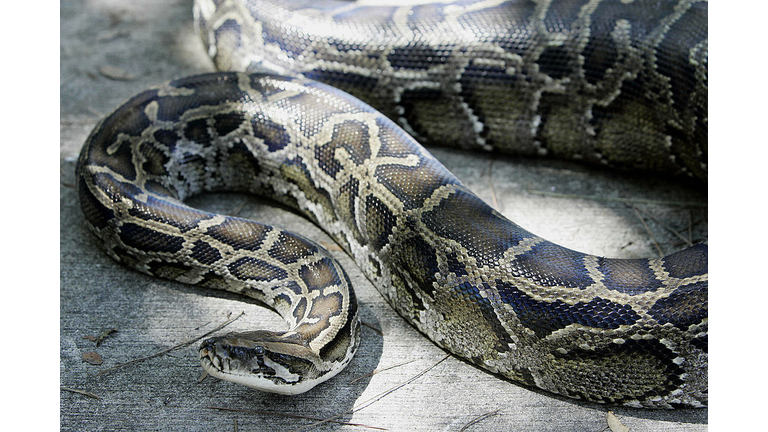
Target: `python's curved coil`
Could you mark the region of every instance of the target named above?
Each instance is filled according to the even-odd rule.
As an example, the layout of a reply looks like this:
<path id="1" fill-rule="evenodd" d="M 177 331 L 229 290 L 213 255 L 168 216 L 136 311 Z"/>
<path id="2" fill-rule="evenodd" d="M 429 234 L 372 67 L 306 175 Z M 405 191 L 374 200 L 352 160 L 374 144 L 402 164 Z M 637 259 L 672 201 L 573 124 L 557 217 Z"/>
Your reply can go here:
<path id="1" fill-rule="evenodd" d="M 707 179 L 707 121 L 708 7 L 704 0 L 548 0 L 536 1 L 470 0 L 437 2 L 412 6 L 370 6 L 373 1 L 307 0 L 195 0 L 195 22 L 211 57 L 219 70 L 262 72 L 304 77 L 324 82 L 358 97 L 392 119 L 421 142 L 470 148 L 493 149 L 522 155 L 555 157 L 620 168 L 652 170 Z"/>
<path id="2" fill-rule="evenodd" d="M 136 96 L 99 124 L 87 141 L 78 164 L 78 191 L 88 225 L 103 240 L 111 257 L 151 275 L 249 294 L 274 307 L 291 325 L 285 335 L 259 331 L 206 342 L 200 349 L 204 367 L 216 376 L 267 390 L 293 393 L 305 390 L 338 372 L 350 359 L 358 344 L 357 304 L 344 272 L 326 252 L 299 236 L 240 219 L 205 213 L 187 207 L 180 201 L 198 192 L 223 189 L 259 193 L 298 209 L 332 235 L 400 314 L 437 344 L 482 367 L 519 382 L 568 396 L 594 401 L 650 407 L 703 406 L 707 399 L 707 245 L 699 245 L 660 259 L 615 260 L 581 254 L 543 240 L 512 223 L 478 199 L 406 133 L 377 111 L 336 89 L 309 80 L 221 72 L 178 80 Z"/>

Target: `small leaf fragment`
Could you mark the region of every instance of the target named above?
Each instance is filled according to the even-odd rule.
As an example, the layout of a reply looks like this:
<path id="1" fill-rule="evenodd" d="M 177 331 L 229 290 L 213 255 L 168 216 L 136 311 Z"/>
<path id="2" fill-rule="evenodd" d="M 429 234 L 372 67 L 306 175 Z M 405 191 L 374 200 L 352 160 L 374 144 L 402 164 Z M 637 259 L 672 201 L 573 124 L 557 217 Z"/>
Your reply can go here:
<path id="1" fill-rule="evenodd" d="M 96 347 L 100 346 L 104 339 L 111 334 L 118 331 L 117 330 L 117 329 L 112 328 L 102 332 L 96 340 Z"/>
<path id="2" fill-rule="evenodd" d="M 612 432 L 629 432 L 630 430 L 628 427 L 622 424 L 612 411 L 607 411 L 607 422 L 609 427 Z"/>
<path id="3" fill-rule="evenodd" d="M 82 354 L 82 360 L 92 365 L 100 365 L 104 362 L 103 361 L 102 357 L 96 352 L 86 352 Z"/>

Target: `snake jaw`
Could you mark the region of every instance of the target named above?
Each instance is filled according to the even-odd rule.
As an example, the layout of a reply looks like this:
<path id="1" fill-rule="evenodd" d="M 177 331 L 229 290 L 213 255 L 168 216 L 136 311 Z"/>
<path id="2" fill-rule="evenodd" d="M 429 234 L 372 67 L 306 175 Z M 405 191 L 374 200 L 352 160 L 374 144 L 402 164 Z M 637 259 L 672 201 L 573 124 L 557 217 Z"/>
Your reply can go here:
<path id="1" fill-rule="evenodd" d="M 225 336 L 208 339 L 201 344 L 199 351 L 201 363 L 206 372 L 217 378 L 243 385 L 265 392 L 293 395 L 303 393 L 331 377 L 317 367 L 322 363 L 319 356 L 302 344 L 295 341 L 281 338 L 278 334 L 264 331 L 230 334 Z"/>

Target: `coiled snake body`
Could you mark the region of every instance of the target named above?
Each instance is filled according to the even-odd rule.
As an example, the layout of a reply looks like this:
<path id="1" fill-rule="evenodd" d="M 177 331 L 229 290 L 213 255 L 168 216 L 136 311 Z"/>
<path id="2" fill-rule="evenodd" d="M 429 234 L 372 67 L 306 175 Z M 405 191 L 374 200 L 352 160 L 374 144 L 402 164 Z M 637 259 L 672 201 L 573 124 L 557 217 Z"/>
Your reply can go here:
<path id="1" fill-rule="evenodd" d="M 351 359 L 360 341 L 357 302 L 345 272 L 326 250 L 299 235 L 243 219 L 208 213 L 185 206 L 183 199 L 204 191 L 232 190 L 259 193 L 297 209 L 332 235 L 397 311 L 438 345 L 484 368 L 521 383 L 584 400 L 650 407 L 705 406 L 707 397 L 707 244 L 702 244 L 660 259 L 617 260 L 586 255 L 555 245 L 522 229 L 482 202 L 388 117 L 341 91 L 306 77 L 337 83 L 368 100 L 421 139 L 459 143 L 529 154 L 548 154 L 625 167 L 656 169 L 706 179 L 706 3 L 684 1 L 656 6 L 641 1 L 540 3 L 481 1 L 382 9 L 335 2 L 282 6 L 269 2 L 197 1 L 196 22 L 219 69 L 261 69 L 300 77 L 224 72 L 180 79 L 137 95 L 101 122 L 86 141 L 77 168 L 79 199 L 87 222 L 116 261 L 152 275 L 250 295 L 274 308 L 290 324 L 287 332 L 252 331 L 208 340 L 199 348 L 203 365 L 212 375 L 267 391 L 298 394 L 338 373 Z M 308 16 L 322 24 L 309 27 Z"/>

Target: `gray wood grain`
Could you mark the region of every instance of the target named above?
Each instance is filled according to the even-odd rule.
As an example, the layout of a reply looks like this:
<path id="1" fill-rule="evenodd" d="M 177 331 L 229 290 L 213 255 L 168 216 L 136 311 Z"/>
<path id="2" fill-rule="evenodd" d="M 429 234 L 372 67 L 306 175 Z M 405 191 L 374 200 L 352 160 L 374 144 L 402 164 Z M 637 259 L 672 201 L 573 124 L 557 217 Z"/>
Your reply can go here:
<path id="1" fill-rule="evenodd" d="M 333 252 L 349 272 L 359 298 L 364 321 L 382 332 L 364 326 L 362 347 L 349 367 L 337 377 L 305 395 L 290 397 L 267 394 L 201 376 L 195 344 L 96 377 L 97 373 L 117 364 L 146 356 L 198 337 L 244 310 L 245 314 L 224 331 L 283 327 L 277 315 L 238 296 L 151 278 L 121 267 L 104 255 L 82 219 L 74 191 L 74 162 L 85 139 L 99 118 L 142 89 L 181 76 L 214 70 L 192 28 L 192 1 L 75 1 L 61 2 L 61 36 L 60 339 L 60 385 L 98 395 L 99 399 L 66 390 L 61 391 L 60 416 L 61 430 L 293 430 L 311 425 L 313 421 L 263 413 L 268 412 L 323 418 L 340 415 L 336 420 L 395 430 L 456 431 L 485 413 L 496 412 L 466 430 L 600 431 L 607 427 L 606 412 L 611 410 L 632 430 L 659 431 L 707 430 L 707 410 L 649 411 L 594 405 L 555 397 L 508 382 L 453 357 L 443 360 L 446 354 L 402 320 L 342 252 Z M 496 201 L 502 213 L 533 232 L 565 246 L 585 252 L 623 258 L 654 256 L 684 247 L 683 237 L 701 241 L 707 234 L 707 208 L 648 203 L 641 200 L 706 203 L 706 190 L 675 180 L 609 172 L 563 162 L 532 160 L 435 148 L 433 154 L 488 203 Z M 192 205 L 280 225 L 330 245 L 332 240 L 302 217 L 254 197 L 234 193 L 193 198 Z M 363 430 L 359 426 L 325 423 L 311 430 Z M 96 351 L 104 359 L 101 366 L 84 363 L 82 354 Z M 87 338 L 117 328 L 98 346 Z M 385 393 L 433 366 L 428 372 L 390 393 Z M 255 412 L 217 410 L 209 407 L 250 410 Z M 116 70 L 133 79 L 117 80 Z M 399 365 L 371 376 L 373 371 Z"/>

